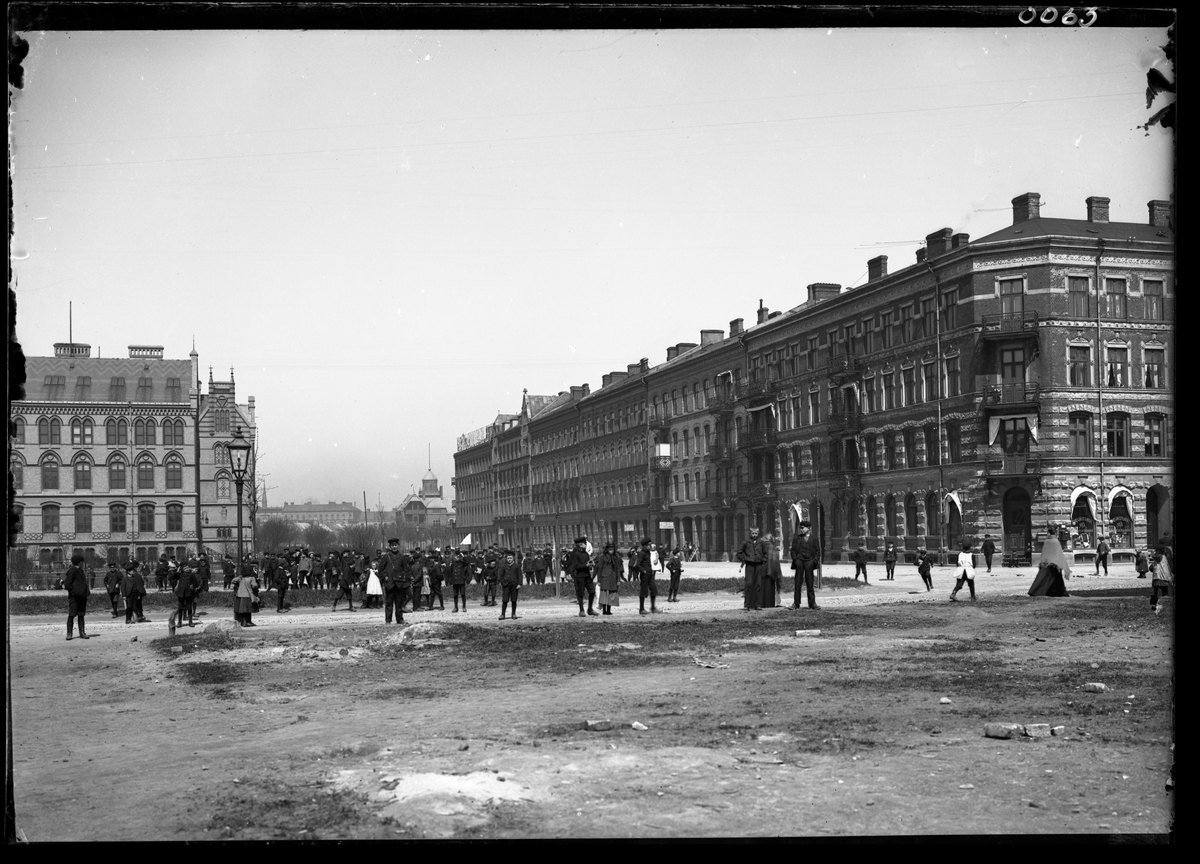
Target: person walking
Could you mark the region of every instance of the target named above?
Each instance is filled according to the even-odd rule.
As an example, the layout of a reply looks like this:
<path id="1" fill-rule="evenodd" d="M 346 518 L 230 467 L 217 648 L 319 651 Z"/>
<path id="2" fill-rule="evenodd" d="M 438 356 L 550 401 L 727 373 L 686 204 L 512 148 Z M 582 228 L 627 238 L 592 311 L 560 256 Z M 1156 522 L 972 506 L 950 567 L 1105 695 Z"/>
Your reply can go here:
<path id="1" fill-rule="evenodd" d="M 1110 549 L 1108 542 L 1103 538 L 1101 538 L 1096 549 L 1096 566 L 1095 575 L 1100 575 L 1100 570 L 1102 566 L 1106 577 L 1108 574 L 1108 564 Z"/>
<path id="2" fill-rule="evenodd" d="M 1171 563 L 1173 556 L 1173 551 L 1170 546 L 1166 546 L 1162 549 L 1156 549 L 1153 556 L 1153 562 L 1151 567 L 1152 589 L 1150 600 L 1151 607 L 1156 615 L 1161 611 L 1158 602 L 1160 595 L 1169 596 L 1174 584 L 1173 569 Z"/>
<path id="3" fill-rule="evenodd" d="M 624 563 L 616 548 L 615 543 L 610 541 L 605 544 L 603 551 L 596 561 L 596 578 L 599 590 L 599 603 L 602 615 L 612 616 L 612 606 L 619 606 L 619 584 L 625 578 Z"/>
<path id="4" fill-rule="evenodd" d="M 239 569 L 239 573 L 235 578 L 233 583 L 234 597 L 234 620 L 243 627 L 252 627 L 257 626 L 252 619 L 254 604 L 260 590 L 260 585 L 253 562 L 247 557 Z"/>
<path id="5" fill-rule="evenodd" d="M 863 543 L 859 542 L 858 546 L 851 555 L 851 559 L 855 564 L 856 568 L 854 578 L 856 582 L 860 573 L 863 577 L 863 581 L 865 585 L 869 585 L 866 566 L 867 562 L 867 553 Z"/>
<path id="6" fill-rule="evenodd" d="M 964 541 L 961 546 L 961 550 L 958 555 L 956 567 L 957 579 L 955 587 L 952 592 L 949 599 L 955 602 L 957 593 L 962 587 L 964 582 L 968 584 L 971 600 L 976 600 L 974 581 L 974 572 L 973 557 L 971 552 L 972 544 L 968 541 Z"/>
<path id="7" fill-rule="evenodd" d="M 657 591 L 653 558 L 650 539 L 645 537 L 641 543 L 641 548 L 636 561 L 637 569 L 640 577 L 639 600 L 639 615 L 647 614 L 645 607 L 645 601 L 648 595 L 651 602 L 650 613 L 656 614 L 662 612 L 656 607 Z"/>
<path id="8" fill-rule="evenodd" d="M 119 602 L 122 578 L 122 573 L 116 561 L 109 562 L 107 571 L 104 580 L 104 584 L 112 609 L 112 617 L 115 618 L 119 617 Z"/>
<path id="9" fill-rule="evenodd" d="M 470 576 L 471 565 L 466 559 L 462 550 L 455 550 L 454 558 L 449 567 L 447 574 L 447 582 L 451 587 L 454 604 L 453 612 L 458 612 L 460 597 L 462 604 L 462 610 L 466 612 L 466 589 Z"/>
<path id="10" fill-rule="evenodd" d="M 181 570 L 173 591 L 177 599 L 176 609 L 169 618 L 169 633 L 174 636 L 177 626 L 182 627 L 185 614 L 189 622 L 189 627 L 194 626 L 194 600 L 200 584 L 197 570 L 190 566 L 190 560 Z"/>
<path id="11" fill-rule="evenodd" d="M 814 571 L 820 566 L 821 550 L 818 541 L 810 535 L 811 525 L 808 521 L 800 521 L 790 547 L 791 559 L 791 566 L 795 574 L 794 601 L 791 608 L 795 610 L 801 609 L 800 605 L 802 585 L 806 586 L 808 607 L 811 610 L 821 610 L 820 606 L 816 604 L 813 583 Z"/>
<path id="12" fill-rule="evenodd" d="M 894 580 L 894 573 L 898 555 L 894 542 L 888 542 L 885 549 L 884 558 L 885 567 L 886 571 L 885 580 Z"/>
<path id="13" fill-rule="evenodd" d="M 927 592 L 932 590 L 931 565 L 932 567 L 931 557 L 924 546 L 919 546 L 917 552 L 917 564 L 918 572 L 927 588 Z"/>
<path id="14" fill-rule="evenodd" d="M 985 538 L 981 546 L 981 551 L 984 557 L 986 566 L 986 572 L 990 574 L 992 571 L 992 561 L 996 549 L 994 541 L 991 539 L 990 534 L 985 534 Z"/>
<path id="15" fill-rule="evenodd" d="M 507 549 L 503 560 L 497 567 L 497 577 L 502 589 L 502 608 L 500 620 L 505 620 L 508 607 L 511 600 L 513 612 L 512 618 L 517 620 L 517 600 L 523 577 L 521 564 L 516 562 L 516 554 L 513 550 Z"/>
<path id="16" fill-rule="evenodd" d="M 769 554 L 769 548 L 765 541 L 760 539 L 758 527 L 751 527 L 749 539 L 744 541 L 736 554 L 736 558 L 740 563 L 739 570 L 745 569 L 744 586 L 744 611 L 762 610 L 762 579 Z"/>
<path id="17" fill-rule="evenodd" d="M 121 584 L 121 592 L 124 598 L 126 611 L 125 624 L 133 623 L 135 614 L 137 623 L 146 623 L 150 619 L 144 618 L 142 601 L 147 592 L 145 581 L 145 576 L 135 560 L 130 560 L 125 565 L 125 574 Z"/>
<path id="18" fill-rule="evenodd" d="M 677 548 L 674 551 L 671 558 L 667 561 L 667 570 L 670 577 L 668 597 L 668 602 L 678 602 L 678 592 L 681 576 L 683 571 L 681 550 Z"/>
<path id="19" fill-rule="evenodd" d="M 88 575 L 84 567 L 85 559 L 83 555 L 76 553 L 71 557 L 71 565 L 64 574 L 63 585 L 68 597 L 67 641 L 74 639 L 73 635 L 75 619 L 78 618 L 79 630 L 79 639 L 90 639 L 86 633 L 85 622 L 87 607 L 87 599 L 91 592 Z"/>
<path id="20" fill-rule="evenodd" d="M 575 547 L 570 556 L 568 567 L 574 583 L 579 610 L 578 617 L 597 616 L 600 614 L 594 611 L 595 591 L 593 584 L 593 565 L 586 547 L 586 537 L 580 536 L 575 539 Z M 584 596 L 586 592 L 587 598 L 587 612 L 584 611 Z"/>

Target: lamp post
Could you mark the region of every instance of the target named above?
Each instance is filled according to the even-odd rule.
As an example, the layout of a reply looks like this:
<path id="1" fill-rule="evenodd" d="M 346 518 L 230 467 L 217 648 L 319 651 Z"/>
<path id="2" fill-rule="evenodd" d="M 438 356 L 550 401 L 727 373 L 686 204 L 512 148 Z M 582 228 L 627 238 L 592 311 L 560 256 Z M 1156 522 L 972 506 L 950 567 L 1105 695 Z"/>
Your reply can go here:
<path id="1" fill-rule="evenodd" d="M 252 444 L 243 437 L 240 427 L 234 430 L 233 438 L 227 446 L 230 456 L 231 468 L 235 482 L 237 502 L 237 543 L 238 559 L 236 572 L 240 574 L 244 562 L 243 547 L 242 502 L 244 483 L 251 468 Z"/>

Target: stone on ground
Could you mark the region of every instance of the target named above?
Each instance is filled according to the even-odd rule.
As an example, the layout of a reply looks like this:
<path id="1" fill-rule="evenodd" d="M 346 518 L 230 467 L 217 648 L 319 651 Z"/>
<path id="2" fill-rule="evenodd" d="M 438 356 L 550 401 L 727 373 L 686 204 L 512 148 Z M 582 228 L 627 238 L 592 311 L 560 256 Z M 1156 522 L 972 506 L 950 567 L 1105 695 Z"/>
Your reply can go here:
<path id="1" fill-rule="evenodd" d="M 1007 739 L 1015 738 L 1020 736 L 1024 733 L 1024 728 L 1021 724 L 1009 723 L 996 723 L 995 722 L 985 724 L 984 732 L 985 736 L 990 738 Z"/>
<path id="2" fill-rule="evenodd" d="M 1085 692 L 1094 692 L 1099 693 L 1108 692 L 1109 688 L 1106 684 L 1097 682 L 1088 682 L 1083 685 L 1082 690 Z"/>
<path id="3" fill-rule="evenodd" d="M 1037 724 L 1025 724 L 1025 735 L 1028 737 L 1050 737 L 1051 733 L 1051 728 L 1048 724 L 1041 723 Z"/>
<path id="4" fill-rule="evenodd" d="M 238 629 L 238 623 L 232 619 L 222 618 L 209 623 L 204 628 L 202 632 L 207 634 L 211 633 L 232 632 Z"/>

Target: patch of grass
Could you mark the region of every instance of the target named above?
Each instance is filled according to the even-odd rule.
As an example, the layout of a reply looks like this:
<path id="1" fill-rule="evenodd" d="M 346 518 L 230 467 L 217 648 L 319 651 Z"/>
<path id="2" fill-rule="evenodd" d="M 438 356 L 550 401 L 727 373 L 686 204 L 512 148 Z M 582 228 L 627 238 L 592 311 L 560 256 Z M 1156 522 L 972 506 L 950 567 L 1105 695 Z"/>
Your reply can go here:
<path id="1" fill-rule="evenodd" d="M 239 682 L 245 679 L 245 671 L 240 664 L 234 664 L 221 661 L 211 661 L 213 662 L 180 664 L 179 669 L 187 683 L 197 685 L 222 685 Z"/>
<path id="2" fill-rule="evenodd" d="M 367 796 L 349 791 L 320 788 L 321 784 L 291 783 L 272 778 L 248 777 L 224 789 L 222 796 L 217 800 L 208 826 L 214 839 L 279 839 L 302 840 L 345 839 L 362 836 L 361 829 L 372 820 L 377 824 L 379 820 L 372 817 Z"/>
<path id="3" fill-rule="evenodd" d="M 382 687 L 374 689 L 367 694 L 369 698 L 379 700 L 408 700 L 437 699 L 447 695 L 447 691 L 431 687 L 411 686 L 397 686 L 393 687 Z"/>

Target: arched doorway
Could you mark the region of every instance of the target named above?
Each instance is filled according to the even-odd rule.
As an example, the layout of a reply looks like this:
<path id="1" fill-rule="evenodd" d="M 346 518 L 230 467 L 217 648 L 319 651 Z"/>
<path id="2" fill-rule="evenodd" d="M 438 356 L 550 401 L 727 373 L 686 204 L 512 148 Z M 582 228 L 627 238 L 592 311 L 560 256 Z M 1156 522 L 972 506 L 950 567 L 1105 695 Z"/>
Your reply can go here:
<path id="1" fill-rule="evenodd" d="M 958 506 L 953 499 L 946 498 L 945 505 L 947 512 L 947 534 L 946 547 L 952 551 L 959 547 L 962 541 L 962 516 Z"/>
<path id="2" fill-rule="evenodd" d="M 1171 504 L 1168 490 L 1160 484 L 1156 484 L 1147 490 L 1146 503 L 1147 545 L 1153 547 L 1166 535 L 1172 533 L 1172 523 Z"/>
<path id="3" fill-rule="evenodd" d="M 1005 492 L 1002 503 L 1002 519 L 1004 535 L 1004 551 L 1029 561 L 1031 541 L 1031 500 L 1028 491 L 1020 487 L 1012 487 Z"/>
<path id="4" fill-rule="evenodd" d="M 1109 520 L 1110 546 L 1114 549 L 1127 549 L 1133 547 L 1133 528 L 1131 498 L 1126 492 L 1114 497 L 1110 507 Z"/>

